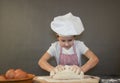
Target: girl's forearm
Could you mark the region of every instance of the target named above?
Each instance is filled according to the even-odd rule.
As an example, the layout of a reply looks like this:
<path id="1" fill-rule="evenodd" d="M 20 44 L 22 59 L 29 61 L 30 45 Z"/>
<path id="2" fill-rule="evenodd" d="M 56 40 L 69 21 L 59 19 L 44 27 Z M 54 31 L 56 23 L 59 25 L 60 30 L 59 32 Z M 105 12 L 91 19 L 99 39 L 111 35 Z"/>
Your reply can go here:
<path id="1" fill-rule="evenodd" d="M 49 62 L 43 61 L 44 62 L 41 61 L 38 63 L 41 68 L 49 72 L 55 68 L 48 63 Z"/>
<path id="2" fill-rule="evenodd" d="M 86 72 L 95 66 L 98 62 L 99 61 L 98 58 L 94 58 L 96 59 L 89 59 L 87 63 L 82 66 L 81 69 L 84 73 Z"/>

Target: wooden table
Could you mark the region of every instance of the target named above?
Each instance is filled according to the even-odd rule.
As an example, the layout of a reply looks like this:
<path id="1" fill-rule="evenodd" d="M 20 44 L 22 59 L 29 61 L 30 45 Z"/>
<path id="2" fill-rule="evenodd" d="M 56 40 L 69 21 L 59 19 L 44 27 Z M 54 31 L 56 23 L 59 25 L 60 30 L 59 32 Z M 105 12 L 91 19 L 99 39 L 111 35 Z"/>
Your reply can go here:
<path id="1" fill-rule="evenodd" d="M 84 79 L 74 79 L 64 80 L 60 80 L 54 79 L 49 76 L 37 76 L 33 79 L 34 81 L 34 83 L 99 83 L 100 79 L 99 77 L 95 76 L 85 75 Z"/>

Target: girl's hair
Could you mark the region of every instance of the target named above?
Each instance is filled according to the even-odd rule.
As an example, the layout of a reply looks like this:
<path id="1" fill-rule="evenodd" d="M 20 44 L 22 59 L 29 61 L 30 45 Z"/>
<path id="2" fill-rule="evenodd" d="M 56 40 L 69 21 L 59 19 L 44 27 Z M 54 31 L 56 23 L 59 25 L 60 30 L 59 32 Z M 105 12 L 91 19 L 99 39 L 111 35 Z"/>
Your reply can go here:
<path id="1" fill-rule="evenodd" d="M 57 35 L 56 33 L 56 37 L 59 37 L 58 33 Z M 73 37 L 76 37 L 74 34 Z"/>

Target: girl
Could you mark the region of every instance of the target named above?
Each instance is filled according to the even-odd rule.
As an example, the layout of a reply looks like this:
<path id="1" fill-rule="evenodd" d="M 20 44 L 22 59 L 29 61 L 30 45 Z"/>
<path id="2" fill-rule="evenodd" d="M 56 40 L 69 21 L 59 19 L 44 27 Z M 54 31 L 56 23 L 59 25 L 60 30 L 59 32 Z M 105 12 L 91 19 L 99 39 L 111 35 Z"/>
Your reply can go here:
<path id="1" fill-rule="evenodd" d="M 75 36 L 80 35 L 84 30 L 83 24 L 82 23 L 79 17 L 75 16 L 74 16 L 70 13 L 68 13 L 68 14 L 60 16 L 55 17 L 53 21 L 51 23 L 51 28 L 57 35 L 57 39 L 59 40 L 53 43 L 52 44 L 47 51 L 40 59 L 38 63 L 41 68 L 49 72 L 53 71 L 55 72 L 64 70 L 64 66 L 66 65 L 70 65 L 72 71 L 77 72 L 81 72 L 81 71 L 85 73 L 86 72 L 95 66 L 99 61 L 98 57 L 84 44 L 84 42 L 77 40 L 75 40 Z M 55 58 L 57 62 L 57 66 L 55 67 L 48 63 L 48 61 L 51 57 L 55 57 Z M 84 55 L 88 58 L 88 60 L 83 66 L 81 63 L 81 56 Z"/>

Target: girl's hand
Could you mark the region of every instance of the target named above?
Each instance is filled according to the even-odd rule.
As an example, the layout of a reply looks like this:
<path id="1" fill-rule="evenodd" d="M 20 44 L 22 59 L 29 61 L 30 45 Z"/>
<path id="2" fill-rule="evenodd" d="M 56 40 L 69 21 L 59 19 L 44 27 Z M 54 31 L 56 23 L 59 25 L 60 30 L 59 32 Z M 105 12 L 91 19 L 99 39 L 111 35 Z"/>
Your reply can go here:
<path id="1" fill-rule="evenodd" d="M 64 66 L 60 65 L 59 65 L 54 68 L 58 71 L 62 71 L 66 68 Z"/>
<path id="2" fill-rule="evenodd" d="M 76 74 L 80 74 L 81 72 L 81 71 L 80 67 L 76 65 L 72 65 L 70 68 L 70 70 L 76 73 Z"/>
<path id="3" fill-rule="evenodd" d="M 57 72 L 62 71 L 66 68 L 65 67 L 61 65 L 56 66 L 51 72 L 50 70 L 50 75 L 51 77 L 55 75 Z"/>

